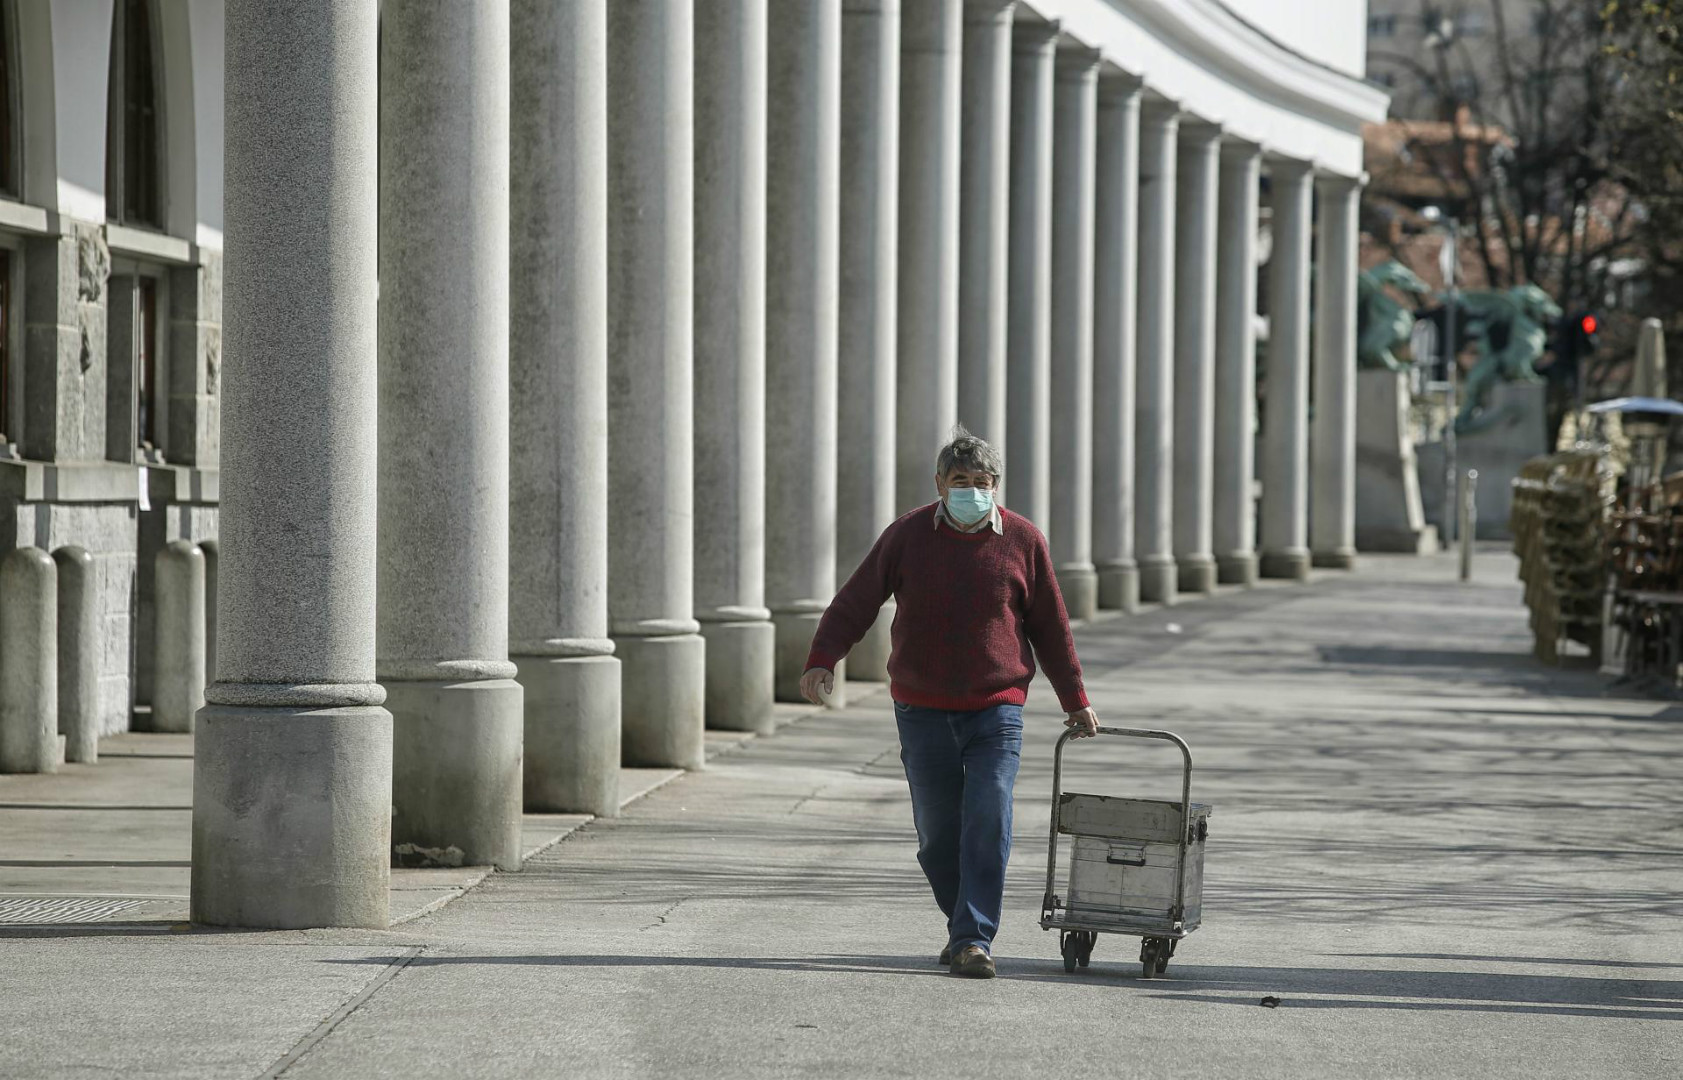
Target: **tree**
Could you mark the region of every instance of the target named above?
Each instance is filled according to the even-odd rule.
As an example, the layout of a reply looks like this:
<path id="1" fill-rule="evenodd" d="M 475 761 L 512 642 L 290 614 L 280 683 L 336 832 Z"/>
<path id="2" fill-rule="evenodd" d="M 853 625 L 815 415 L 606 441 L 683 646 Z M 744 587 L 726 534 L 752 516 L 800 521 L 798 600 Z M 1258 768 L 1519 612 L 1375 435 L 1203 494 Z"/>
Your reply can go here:
<path id="1" fill-rule="evenodd" d="M 1606 40 L 1603 46 L 1621 82 L 1609 119 L 1618 132 L 1619 153 L 1612 158 L 1613 175 L 1639 199 L 1646 219 L 1640 242 L 1650 273 L 1650 287 L 1642 312 L 1660 317 L 1670 332 L 1683 331 L 1683 185 L 1683 0 L 1604 0 L 1601 13 Z"/>
<path id="2" fill-rule="evenodd" d="M 1536 283 L 1566 307 L 1604 308 L 1637 251 L 1642 209 L 1613 164 L 1621 150 L 1608 117 L 1621 92 L 1621 67 L 1606 47 L 1610 32 L 1602 11 L 1606 0 L 1534 0 L 1522 8 L 1532 16 L 1527 24 L 1512 0 L 1469 0 L 1449 5 L 1420 0 L 1420 19 L 1428 27 L 1425 55 L 1373 52 L 1374 58 L 1404 69 L 1447 126 L 1448 153 L 1418 153 L 1458 204 L 1441 208 L 1459 217 L 1471 236 L 1471 253 L 1492 289 Z M 1487 33 L 1470 34 L 1474 16 Z"/>

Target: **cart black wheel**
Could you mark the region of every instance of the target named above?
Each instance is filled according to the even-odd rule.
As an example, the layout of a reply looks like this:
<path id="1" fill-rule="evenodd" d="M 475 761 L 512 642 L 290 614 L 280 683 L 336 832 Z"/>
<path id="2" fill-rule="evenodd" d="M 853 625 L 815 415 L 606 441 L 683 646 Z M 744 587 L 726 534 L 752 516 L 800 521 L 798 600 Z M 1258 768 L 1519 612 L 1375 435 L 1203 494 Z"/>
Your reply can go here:
<path id="1" fill-rule="evenodd" d="M 1166 969 L 1169 959 L 1175 955 L 1177 943 L 1177 939 L 1171 938 L 1167 939 L 1160 939 L 1159 946 L 1158 960 L 1156 966 L 1156 972 L 1161 975 Z"/>
<path id="2" fill-rule="evenodd" d="M 1076 943 L 1076 934 L 1072 932 L 1066 932 L 1061 935 L 1061 949 L 1065 973 L 1073 973 L 1076 969 L 1077 963 L 1078 947 Z"/>
<path id="3" fill-rule="evenodd" d="M 1079 967 L 1085 969 L 1089 967 L 1091 957 L 1097 938 L 1097 932 L 1085 932 L 1080 935 L 1081 939 L 1076 959 Z"/>
<path id="4" fill-rule="evenodd" d="M 1142 966 L 1142 979 L 1152 979 L 1157 969 L 1157 960 L 1159 953 L 1159 944 L 1157 939 L 1148 937 L 1142 940 L 1140 958 Z"/>

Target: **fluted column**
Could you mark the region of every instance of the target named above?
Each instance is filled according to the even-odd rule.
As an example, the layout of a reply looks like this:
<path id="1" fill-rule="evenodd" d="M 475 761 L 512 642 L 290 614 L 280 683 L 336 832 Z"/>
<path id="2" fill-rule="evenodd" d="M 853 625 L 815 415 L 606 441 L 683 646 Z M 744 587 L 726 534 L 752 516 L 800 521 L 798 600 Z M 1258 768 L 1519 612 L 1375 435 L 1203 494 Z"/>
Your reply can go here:
<path id="1" fill-rule="evenodd" d="M 1051 514 L 1048 536 L 1057 578 L 1071 618 L 1091 619 L 1097 609 L 1097 576 L 1092 560 L 1093 390 L 1096 113 L 1099 55 L 1094 49 L 1068 48 L 1059 51 L 1054 95 L 1053 278 L 1051 325 Z"/>
<path id="2" fill-rule="evenodd" d="M 191 918 L 201 924 L 274 928 L 388 926 L 391 798 L 391 722 L 375 672 L 377 111 L 377 10 L 363 0 L 226 0 L 224 365 L 222 369 L 219 608 L 216 677 L 196 722 L 192 838 Z"/>
<path id="3" fill-rule="evenodd" d="M 1223 145 L 1219 189 L 1219 221 L 1217 245 L 1213 546 L 1220 583 L 1251 585 L 1256 577 L 1254 480 L 1256 400 L 1255 360 L 1257 295 L 1256 251 L 1261 152 L 1254 144 L 1231 142 Z"/>
<path id="4" fill-rule="evenodd" d="M 1177 166 L 1175 313 L 1174 450 L 1173 545 L 1178 574 L 1178 588 L 1181 593 L 1205 594 L 1214 590 L 1217 570 L 1212 552 L 1217 219 L 1220 129 L 1214 125 L 1199 123 L 1181 125 Z"/>
<path id="5" fill-rule="evenodd" d="M 696 11 L 696 143 L 695 286 L 696 490 L 695 606 L 706 646 L 706 724 L 724 730 L 768 731 L 772 721 L 774 633 L 765 601 L 765 204 L 766 0 L 724 0 L 701 4 Z"/>
<path id="6" fill-rule="evenodd" d="M 554 4 L 547 0 L 514 0 L 511 15 L 511 298 L 510 652 L 525 694 L 523 793 L 527 810 L 614 815 L 619 806 L 621 672 L 608 626 L 607 159 L 606 0 Z"/>
<path id="7" fill-rule="evenodd" d="M 379 476 L 377 667 L 394 721 L 392 853 L 399 865 L 483 865 L 519 867 L 523 696 L 508 655 L 509 436 L 509 9 L 506 2 L 441 6 L 426 0 L 385 0 L 381 20 L 380 157 L 380 377 Z"/>
<path id="8" fill-rule="evenodd" d="M 1140 145 L 1136 427 L 1136 500 L 1135 539 L 1142 601 L 1173 603 L 1178 583 L 1173 547 L 1174 417 L 1174 340 L 1176 261 L 1175 242 L 1179 114 L 1174 102 L 1149 101 L 1141 108 Z"/>
<path id="9" fill-rule="evenodd" d="M 837 348 L 838 320 L 841 0 L 777 0 L 769 5 L 768 188 L 767 242 L 767 494 L 768 518 L 767 597 L 777 635 L 776 694 L 779 700 L 800 701 L 798 683 L 816 626 L 836 587 Z M 845 700 L 843 671 L 837 671 L 833 705 Z"/>
<path id="10" fill-rule="evenodd" d="M 1315 264 L 1314 415 L 1311 442 L 1312 509 L 1310 517 L 1312 562 L 1319 566 L 1348 569 L 1355 563 L 1356 284 L 1360 180 L 1348 177 L 1322 176 L 1316 182 L 1321 208 Z"/>
<path id="11" fill-rule="evenodd" d="M 958 405 L 958 299 L 960 118 L 963 0 L 904 0 L 902 11 L 902 50 L 900 95 L 899 248 L 897 336 L 897 441 L 896 504 L 900 513 L 934 499 L 934 458 L 956 421 Z"/>
<path id="12" fill-rule="evenodd" d="M 622 660 L 622 751 L 625 764 L 699 769 L 703 763 L 705 645 L 693 615 L 693 253 L 694 249 L 693 66 L 694 22 L 691 0 L 613 0 L 608 6 L 608 139 L 609 515 L 609 625 Z"/>
<path id="13" fill-rule="evenodd" d="M 958 420 L 1006 454 L 1008 267 L 1012 27 L 1016 0 L 966 0 L 963 33 L 961 121 Z"/>
<path id="14" fill-rule="evenodd" d="M 1137 296 L 1139 128 L 1141 81 L 1127 75 L 1102 75 L 1098 89 L 1095 237 L 1093 540 L 1100 608 L 1134 611 L 1139 605 L 1139 576 L 1134 554 L 1136 322 Z"/>
<path id="15" fill-rule="evenodd" d="M 1310 565 L 1307 532 L 1308 461 L 1307 444 L 1309 373 L 1309 269 L 1312 184 L 1309 164 L 1281 159 L 1271 161 L 1272 241 L 1268 277 L 1269 336 L 1262 454 L 1261 572 L 1264 577 L 1306 579 Z"/>
<path id="16" fill-rule="evenodd" d="M 848 436 L 838 440 L 837 505 L 837 572 L 851 575 L 896 513 L 896 341 L 900 27 L 900 0 L 845 0 L 842 18 L 842 110 L 840 124 L 840 192 L 838 380 L 839 429 Z M 850 678 L 886 682 L 894 601 L 890 598 L 867 635 L 850 652 L 846 665 Z"/>
<path id="17" fill-rule="evenodd" d="M 1011 162 L 1009 203 L 1008 388 L 1006 498 L 1010 507 L 1045 530 L 1051 525 L 1051 460 L 1050 456 L 1053 127 L 1054 73 L 1058 27 L 1053 23 L 1020 21 L 1014 34 L 1011 100 Z"/>

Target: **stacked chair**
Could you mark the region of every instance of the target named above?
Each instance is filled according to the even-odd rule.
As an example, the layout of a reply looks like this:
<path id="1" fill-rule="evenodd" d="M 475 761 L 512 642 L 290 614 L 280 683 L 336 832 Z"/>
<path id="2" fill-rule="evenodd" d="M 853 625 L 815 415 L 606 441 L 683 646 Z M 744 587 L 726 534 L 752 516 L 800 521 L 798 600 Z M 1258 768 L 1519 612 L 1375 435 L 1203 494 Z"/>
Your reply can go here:
<path id="1" fill-rule="evenodd" d="M 1598 660 L 1601 654 L 1608 565 L 1609 517 L 1614 508 L 1616 475 L 1605 454 L 1597 448 L 1575 447 L 1529 461 L 1515 480 L 1510 525 L 1538 658 L 1549 664 L 1559 663 L 1563 641 L 1583 643 Z"/>

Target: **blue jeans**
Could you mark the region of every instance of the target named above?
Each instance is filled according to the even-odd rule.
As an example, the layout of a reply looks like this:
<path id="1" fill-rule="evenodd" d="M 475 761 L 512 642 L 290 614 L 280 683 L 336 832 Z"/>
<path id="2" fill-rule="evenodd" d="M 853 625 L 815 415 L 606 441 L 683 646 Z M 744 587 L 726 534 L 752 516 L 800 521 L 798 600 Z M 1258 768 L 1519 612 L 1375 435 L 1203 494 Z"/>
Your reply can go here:
<path id="1" fill-rule="evenodd" d="M 958 712 L 894 703 L 901 744 L 901 756 L 910 789 L 919 848 L 918 857 L 940 909 L 948 918 L 949 943 L 954 952 L 973 943 L 989 949 L 998 928 L 1012 835 L 1012 791 L 1021 756 L 1022 706 L 1002 705 L 976 711 Z"/>

